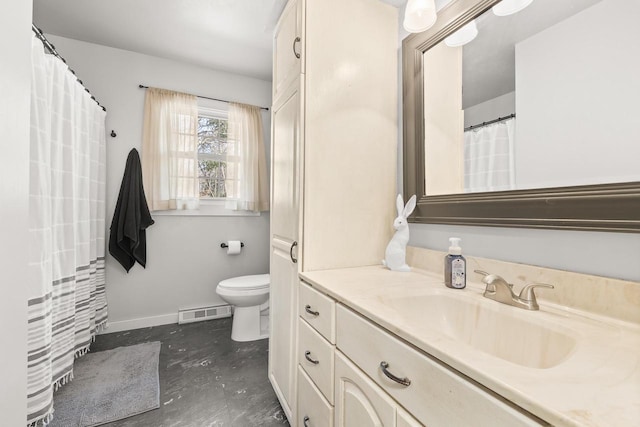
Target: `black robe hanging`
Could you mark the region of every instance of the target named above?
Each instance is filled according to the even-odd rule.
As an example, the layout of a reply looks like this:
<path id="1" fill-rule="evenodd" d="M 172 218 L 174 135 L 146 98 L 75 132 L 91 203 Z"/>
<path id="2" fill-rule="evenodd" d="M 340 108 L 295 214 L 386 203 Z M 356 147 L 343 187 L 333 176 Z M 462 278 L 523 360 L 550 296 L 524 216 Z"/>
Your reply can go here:
<path id="1" fill-rule="evenodd" d="M 149 211 L 144 192 L 140 159 L 138 152 L 135 148 L 130 151 L 127 160 L 125 170 L 114 214 L 110 229 L 109 252 L 128 272 L 136 261 L 144 268 L 146 264 L 146 229 L 154 223 Z"/>

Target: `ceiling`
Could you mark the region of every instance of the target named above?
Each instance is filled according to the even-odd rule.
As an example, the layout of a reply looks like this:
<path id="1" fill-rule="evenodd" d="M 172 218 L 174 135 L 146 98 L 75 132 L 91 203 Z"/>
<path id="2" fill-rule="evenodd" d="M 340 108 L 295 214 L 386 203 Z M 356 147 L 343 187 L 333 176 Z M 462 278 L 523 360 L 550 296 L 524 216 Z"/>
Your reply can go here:
<path id="1" fill-rule="evenodd" d="M 277 19 L 287 0 L 58 0 L 33 0 L 33 22 L 46 33 L 174 60 L 271 81 L 272 33 Z"/>
<path id="2" fill-rule="evenodd" d="M 46 33 L 174 60 L 269 81 L 272 77 L 272 34 L 278 18 L 288 0 L 33 0 L 33 21 Z M 515 90 L 515 44 L 548 27 L 601 0 L 536 0 L 522 12 L 506 17 L 497 17 L 489 11 L 476 20 L 480 35 L 475 40 L 464 47 L 463 74 L 464 108 Z M 400 9 L 401 14 L 407 0 L 379 0 Z M 437 9 L 442 7 L 451 0 L 436 0 Z"/>
<path id="3" fill-rule="evenodd" d="M 272 77 L 272 33 L 279 16 L 287 0 L 56 0 L 33 0 L 33 22 L 46 33 L 183 62 L 269 81 Z M 380 0 L 397 7 L 402 7 L 407 0 Z"/>

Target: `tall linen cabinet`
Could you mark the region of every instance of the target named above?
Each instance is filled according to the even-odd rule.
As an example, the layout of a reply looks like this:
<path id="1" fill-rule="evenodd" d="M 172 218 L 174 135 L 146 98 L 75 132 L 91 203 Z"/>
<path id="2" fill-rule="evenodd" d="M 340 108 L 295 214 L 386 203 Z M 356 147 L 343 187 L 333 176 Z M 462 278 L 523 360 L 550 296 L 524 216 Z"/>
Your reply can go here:
<path id="1" fill-rule="evenodd" d="M 296 345 L 299 272 L 379 264 L 384 256 L 384 249 L 393 232 L 392 224 L 395 214 L 398 119 L 397 113 L 398 20 L 397 9 L 378 0 L 290 0 L 283 11 L 274 34 L 271 175 L 270 321 L 269 378 L 288 418 L 294 425 L 297 394 Z"/>

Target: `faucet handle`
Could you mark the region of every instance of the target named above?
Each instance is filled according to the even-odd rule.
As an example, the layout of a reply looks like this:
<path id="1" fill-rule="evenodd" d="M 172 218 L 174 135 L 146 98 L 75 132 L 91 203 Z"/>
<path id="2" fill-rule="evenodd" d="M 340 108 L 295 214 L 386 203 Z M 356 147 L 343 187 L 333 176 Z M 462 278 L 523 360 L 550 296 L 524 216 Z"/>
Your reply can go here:
<path id="1" fill-rule="evenodd" d="M 524 287 L 521 291 L 519 297 L 522 300 L 530 303 L 532 309 L 536 310 L 539 308 L 534 290 L 535 288 L 540 287 L 554 289 L 553 285 L 541 283 L 531 283 Z"/>
<path id="2" fill-rule="evenodd" d="M 491 274 L 485 271 L 476 269 L 474 272 L 482 275 L 486 278 L 482 282 L 488 285 L 493 286 L 493 281 L 497 279 L 504 281 L 512 290 L 514 284 L 508 283 L 500 276 Z"/>

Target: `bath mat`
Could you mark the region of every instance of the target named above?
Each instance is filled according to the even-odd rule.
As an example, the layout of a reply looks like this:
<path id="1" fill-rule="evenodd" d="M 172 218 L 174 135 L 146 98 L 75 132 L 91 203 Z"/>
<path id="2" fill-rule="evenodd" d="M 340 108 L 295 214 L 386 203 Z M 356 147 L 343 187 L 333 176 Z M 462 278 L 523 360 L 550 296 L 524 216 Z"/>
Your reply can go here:
<path id="1" fill-rule="evenodd" d="M 142 413 L 159 407 L 159 378 L 158 373 L 159 357 L 161 342 L 151 342 L 87 354 L 74 362 L 74 380 L 60 388 L 54 395 L 54 415 L 49 427 L 81 427 L 96 426 Z"/>

